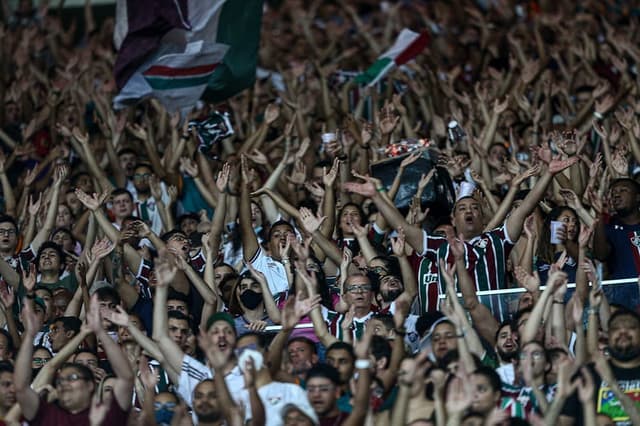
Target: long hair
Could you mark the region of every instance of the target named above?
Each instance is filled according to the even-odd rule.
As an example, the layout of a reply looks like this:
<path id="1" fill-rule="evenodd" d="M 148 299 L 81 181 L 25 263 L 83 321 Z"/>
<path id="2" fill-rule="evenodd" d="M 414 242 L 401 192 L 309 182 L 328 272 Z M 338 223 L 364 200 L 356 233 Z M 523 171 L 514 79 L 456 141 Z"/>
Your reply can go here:
<path id="1" fill-rule="evenodd" d="M 563 212 L 567 211 L 571 213 L 574 217 L 578 218 L 577 213 L 571 208 L 567 206 L 559 206 L 552 209 L 546 216 L 543 224 L 536 254 L 538 259 L 539 260 L 547 264 L 551 264 L 555 262 L 555 253 L 556 251 L 554 246 L 550 241 L 551 237 L 550 222 L 556 220 Z M 576 233 L 576 240 L 578 237 L 578 233 Z"/>

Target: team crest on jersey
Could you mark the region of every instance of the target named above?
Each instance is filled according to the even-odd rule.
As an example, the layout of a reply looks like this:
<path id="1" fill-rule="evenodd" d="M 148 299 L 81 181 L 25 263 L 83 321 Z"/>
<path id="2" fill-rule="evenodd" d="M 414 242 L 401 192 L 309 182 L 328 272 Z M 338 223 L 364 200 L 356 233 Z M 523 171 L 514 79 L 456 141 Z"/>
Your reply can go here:
<path id="1" fill-rule="evenodd" d="M 488 239 L 484 238 L 480 238 L 477 242 L 474 243 L 474 247 L 482 249 L 485 249 L 487 246 L 489 242 Z"/>
<path id="2" fill-rule="evenodd" d="M 635 246 L 640 248 L 640 235 L 634 234 L 634 235 L 631 239 L 631 243 Z"/>

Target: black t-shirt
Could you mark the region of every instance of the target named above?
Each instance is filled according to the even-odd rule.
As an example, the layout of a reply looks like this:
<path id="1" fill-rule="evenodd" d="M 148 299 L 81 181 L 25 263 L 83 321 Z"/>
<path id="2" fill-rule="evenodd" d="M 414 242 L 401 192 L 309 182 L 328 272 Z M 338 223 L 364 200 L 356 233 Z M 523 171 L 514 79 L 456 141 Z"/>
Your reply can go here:
<path id="1" fill-rule="evenodd" d="M 615 396 L 607 383 L 603 381 L 599 375 L 595 370 L 594 364 L 589 364 L 587 367 L 593 376 L 595 389 L 594 396 L 595 407 L 597 412 L 607 415 L 615 422 L 617 426 L 631 426 L 631 422 L 628 415 L 624 411 L 621 404 Z M 611 368 L 621 390 L 636 402 L 637 406 L 640 407 L 640 367 L 627 369 L 628 368 L 620 368 L 610 363 Z M 568 399 L 564 406 L 561 414 L 573 418 L 576 425 L 584 424 L 583 419 L 583 409 L 579 399 L 577 393 L 573 393 Z"/>

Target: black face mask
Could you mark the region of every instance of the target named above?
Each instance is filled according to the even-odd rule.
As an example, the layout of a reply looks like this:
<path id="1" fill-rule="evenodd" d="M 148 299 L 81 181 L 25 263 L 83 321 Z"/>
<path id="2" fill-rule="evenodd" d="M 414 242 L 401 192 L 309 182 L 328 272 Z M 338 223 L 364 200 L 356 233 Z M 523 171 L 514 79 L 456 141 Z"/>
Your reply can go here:
<path id="1" fill-rule="evenodd" d="M 256 308 L 263 300 L 263 295 L 252 290 L 247 290 L 240 295 L 240 301 L 247 309 L 252 310 Z"/>

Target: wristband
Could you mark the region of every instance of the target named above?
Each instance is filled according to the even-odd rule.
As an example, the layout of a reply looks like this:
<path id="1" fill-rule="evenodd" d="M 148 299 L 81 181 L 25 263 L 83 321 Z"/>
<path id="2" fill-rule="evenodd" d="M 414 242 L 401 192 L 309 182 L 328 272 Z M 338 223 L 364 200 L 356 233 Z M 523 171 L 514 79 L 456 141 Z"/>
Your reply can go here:
<path id="1" fill-rule="evenodd" d="M 594 111 L 593 116 L 600 120 L 602 120 L 604 118 L 603 114 L 597 111 Z"/>
<path id="2" fill-rule="evenodd" d="M 386 188 L 382 186 L 377 188 L 376 187 L 376 191 L 382 193 L 382 192 L 386 192 Z"/>
<path id="3" fill-rule="evenodd" d="M 355 368 L 358 369 L 369 369 L 372 367 L 372 363 L 371 360 L 367 359 L 359 359 L 355 361 Z"/>
<path id="4" fill-rule="evenodd" d="M 407 333 L 407 331 L 405 327 L 396 327 L 395 329 L 394 327 L 394 332 L 399 335 L 401 336 L 405 336 Z"/>
<path id="5" fill-rule="evenodd" d="M 598 315 L 598 310 L 594 308 L 588 308 L 587 311 L 588 314 L 591 315 Z"/>
<path id="6" fill-rule="evenodd" d="M 564 303 L 563 301 L 559 301 L 553 300 L 552 304 L 564 304 Z"/>

